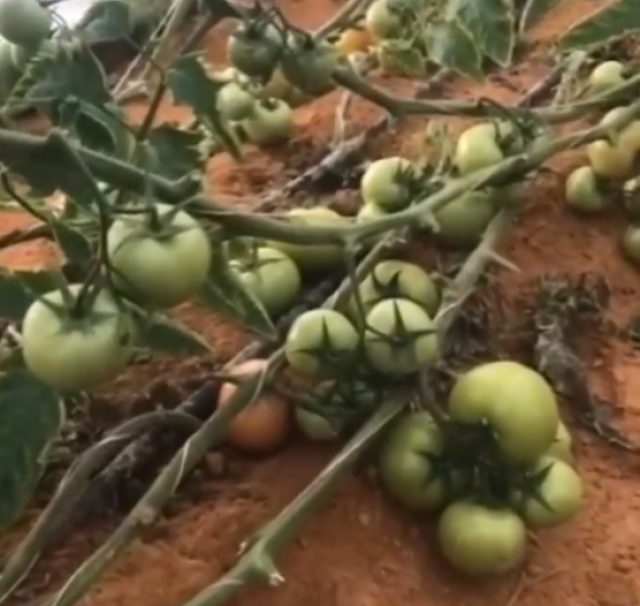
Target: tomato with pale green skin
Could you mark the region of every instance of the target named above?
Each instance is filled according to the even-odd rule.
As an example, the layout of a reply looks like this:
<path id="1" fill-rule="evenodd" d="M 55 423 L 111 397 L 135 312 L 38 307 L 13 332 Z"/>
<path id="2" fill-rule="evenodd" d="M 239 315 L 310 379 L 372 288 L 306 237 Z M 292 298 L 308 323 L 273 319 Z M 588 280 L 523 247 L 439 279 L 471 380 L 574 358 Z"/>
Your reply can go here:
<path id="1" fill-rule="evenodd" d="M 481 124 L 470 128 L 462 133 L 457 140 L 453 161 L 461 177 L 496 164 L 504 160 L 505 156 L 499 145 L 495 135 L 490 131 L 495 128 L 490 124 Z"/>
<path id="2" fill-rule="evenodd" d="M 605 194 L 602 190 L 598 179 L 590 166 L 583 166 L 574 170 L 568 177 L 565 184 L 565 199 L 567 204 L 570 209 L 580 213 L 589 214 L 599 213 L 611 207 L 611 198 Z"/>
<path id="3" fill-rule="evenodd" d="M 245 259 L 232 261 L 231 266 L 247 289 L 255 296 L 269 314 L 276 315 L 291 307 L 301 290 L 301 276 L 298 268 L 291 258 L 282 252 L 268 247 L 259 247 Z"/>
<path id="4" fill-rule="evenodd" d="M 114 379 L 123 371 L 132 358 L 135 335 L 133 320 L 121 311 L 112 297 L 105 291 L 99 293 L 88 310 L 77 319 L 49 307 L 47 303 L 61 308 L 64 300 L 61 291 L 52 291 L 33 303 L 26 312 L 22 324 L 22 353 L 27 368 L 38 378 L 56 389 L 74 391 L 94 388 Z M 69 286 L 72 295 L 77 296 L 83 286 L 78 284 Z"/>
<path id="5" fill-rule="evenodd" d="M 346 369 L 356 356 L 359 343 L 359 336 L 354 326 L 345 316 L 336 311 L 328 309 L 314 309 L 306 312 L 297 317 L 289 329 L 284 345 L 285 355 L 290 367 L 296 372 L 302 375 L 313 378 L 320 378 L 335 375 Z"/>
<path id="6" fill-rule="evenodd" d="M 339 436 L 328 420 L 316 412 L 311 411 L 297 405 L 294 410 L 294 416 L 297 427 L 304 436 L 313 441 L 327 442 L 336 440 Z"/>
<path id="7" fill-rule="evenodd" d="M 459 377 L 450 393 L 449 402 L 449 413 L 452 420 L 467 424 L 488 423 L 493 433 L 498 448 L 507 461 L 516 464 L 528 465 L 533 463 L 551 447 L 555 438 L 560 418 L 555 394 L 545 379 L 537 372 L 517 362 L 504 360 L 478 365 Z"/>
<path id="8" fill-rule="evenodd" d="M 366 330 L 364 340 L 364 354 L 370 366 L 375 370 L 386 375 L 396 377 L 404 376 L 428 369 L 437 361 L 439 353 L 438 337 L 434 331 L 434 323 L 425 310 L 417 304 L 407 299 L 392 298 L 384 300 L 376 304 L 368 313 L 366 319 Z"/>
<path id="9" fill-rule="evenodd" d="M 326 271 L 342 265 L 344 258 L 344 252 L 342 246 L 338 244 L 316 245 L 304 245 L 273 241 L 269 241 L 266 245 L 281 251 L 291 257 L 303 272 L 317 272 Z M 346 218 L 327 207 L 318 207 L 293 209 L 287 213 L 287 218 L 292 225 L 299 225 L 317 227 L 344 227 L 347 222 Z"/>
<path id="10" fill-rule="evenodd" d="M 197 220 L 183 210 L 178 210 L 166 225 L 157 230 L 147 213 L 121 215 L 112 224 L 107 235 L 108 252 L 118 286 L 141 304 L 153 308 L 171 308 L 194 296 L 207 279 L 211 262 L 212 248 L 208 236 Z M 170 205 L 158 202 L 155 206 L 160 222 L 165 221 L 176 209 Z"/>
<path id="11" fill-rule="evenodd" d="M 389 6 L 389 0 L 374 0 L 367 10 L 365 18 L 365 23 L 368 30 L 378 39 L 388 39 L 398 37 L 402 32 L 403 26 L 401 16 Z"/>
<path id="12" fill-rule="evenodd" d="M 371 163 L 363 175 L 360 184 L 360 192 L 365 204 L 375 204 L 386 212 L 393 212 L 407 208 L 412 201 L 411 181 L 415 179 L 415 171 L 413 165 L 409 160 L 399 157 L 389 157 L 377 160 Z"/>
<path id="13" fill-rule="evenodd" d="M 325 94 L 334 88 L 333 75 L 338 65 L 338 51 L 334 46 L 326 42 L 316 42 L 308 34 L 290 33 L 287 40 L 286 48 L 281 61 L 281 67 L 284 77 L 295 87 L 307 94 L 317 96 Z"/>
<path id="14" fill-rule="evenodd" d="M 539 497 L 548 507 L 542 503 L 532 495 L 527 497 L 523 500 L 521 495 L 517 494 L 513 496 L 514 504 L 526 524 L 532 529 L 556 527 L 567 523 L 577 516 L 583 503 L 584 492 L 582 480 L 574 468 L 566 462 L 547 456 L 539 460 L 530 471 L 531 475 L 547 471 L 538 488 Z"/>
<path id="15" fill-rule="evenodd" d="M 427 312 L 429 316 L 434 317 L 437 311 L 440 299 L 439 290 L 429 275 L 420 266 L 399 260 L 387 260 L 378 263 L 368 276 L 359 285 L 358 290 L 365 312 L 369 312 L 375 305 L 385 299 L 394 298 L 404 298 L 409 299 L 421 306 Z M 358 310 L 355 299 L 352 295 L 349 306 L 350 313 L 356 315 Z"/>
<path id="16" fill-rule="evenodd" d="M 240 121 L 249 117 L 253 112 L 257 101 L 255 96 L 248 86 L 235 81 L 231 81 L 224 85 L 219 91 L 216 98 L 216 105 L 221 115 L 225 120 L 232 121 Z"/>
<path id="17" fill-rule="evenodd" d="M 514 511 L 504 508 L 491 508 L 469 501 L 457 501 L 448 506 L 442 514 L 438 523 L 437 534 L 441 551 L 447 561 L 457 570 L 472 576 L 482 576 L 499 575 L 513 570 L 523 563 L 526 554 L 527 534 L 525 524 Z"/>
<path id="18" fill-rule="evenodd" d="M 49 34 L 53 25 L 53 17 L 51 12 L 45 8 L 36 0 L 0 0 L 0 36 L 13 44 L 25 47 L 37 47 Z"/>
<path id="19" fill-rule="evenodd" d="M 496 212 L 495 200 L 490 192 L 476 191 L 471 191 L 451 201 L 433 213 L 433 219 L 437 227 L 436 236 L 439 242 L 452 248 L 464 249 L 471 248 L 477 245 Z"/>
<path id="20" fill-rule="evenodd" d="M 264 99 L 254 104 L 253 113 L 239 123 L 249 140 L 257 146 L 267 146 L 277 144 L 288 139 L 293 135 L 294 129 L 293 113 L 290 107 L 286 102 L 276 99 Z"/>
<path id="21" fill-rule="evenodd" d="M 379 454 L 378 469 L 382 485 L 395 499 L 411 510 L 419 512 L 431 512 L 445 505 L 448 497 L 448 488 L 443 477 L 437 476 L 434 465 L 444 450 L 444 439 L 440 429 L 429 414 L 425 412 L 417 412 L 405 416 L 396 423 L 382 442 Z"/>
<path id="22" fill-rule="evenodd" d="M 241 23 L 229 37 L 227 44 L 227 55 L 231 65 L 246 75 L 257 78 L 270 77 L 277 65 L 281 55 L 284 45 L 283 35 L 275 26 L 268 22 L 250 22 L 248 23 Z"/>
<path id="23" fill-rule="evenodd" d="M 573 453 L 573 439 L 565 424 L 560 420 L 554 441 L 551 446 L 546 452 L 546 456 L 552 457 L 562 461 L 572 466 L 575 466 L 575 459 Z"/>
<path id="24" fill-rule="evenodd" d="M 621 62 L 612 60 L 601 63 L 594 68 L 589 77 L 587 82 L 590 94 L 600 94 L 622 85 L 626 79 L 624 74 L 625 68 Z"/>
<path id="25" fill-rule="evenodd" d="M 621 246 L 624 253 L 628 260 L 637 265 L 640 265 L 640 227 L 634 224 L 629 226 L 628 226 L 624 233 Z"/>

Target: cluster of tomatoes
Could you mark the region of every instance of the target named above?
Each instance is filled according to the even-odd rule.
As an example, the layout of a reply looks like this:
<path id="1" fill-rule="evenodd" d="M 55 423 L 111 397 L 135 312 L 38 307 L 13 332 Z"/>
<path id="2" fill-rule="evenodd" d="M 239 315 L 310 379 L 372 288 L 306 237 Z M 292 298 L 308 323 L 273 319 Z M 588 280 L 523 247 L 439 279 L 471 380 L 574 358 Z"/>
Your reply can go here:
<path id="1" fill-rule="evenodd" d="M 596 140 L 586 146 L 588 163 L 573 170 L 568 176 L 565 186 L 565 199 L 568 207 L 575 212 L 587 215 L 593 215 L 605 212 L 619 204 L 624 208 L 629 219 L 629 224 L 621 239 L 621 247 L 628 260 L 640 265 L 640 226 L 637 222 L 640 218 L 640 184 L 638 178 L 640 174 L 640 120 L 634 120 L 621 131 L 607 139 Z M 596 66 L 589 76 L 585 90 L 588 95 L 597 95 L 607 92 L 624 84 L 628 76 L 625 66 L 617 61 L 606 61 Z M 605 114 L 599 124 L 606 128 L 625 111 L 625 107 L 616 107 Z"/>
<path id="2" fill-rule="evenodd" d="M 567 523 L 577 515 L 583 499 L 583 485 L 574 465 L 570 435 L 560 418 L 554 393 L 542 376 L 524 365 L 510 361 L 497 361 L 480 365 L 459 376 L 450 393 L 444 418 L 437 423 L 427 411 L 413 412 L 398 420 L 383 441 L 379 454 L 379 476 L 384 487 L 400 503 L 418 513 L 440 513 L 436 534 L 444 557 L 457 569 L 471 575 L 487 575 L 503 573 L 521 564 L 525 556 L 528 529 L 548 528 Z"/>

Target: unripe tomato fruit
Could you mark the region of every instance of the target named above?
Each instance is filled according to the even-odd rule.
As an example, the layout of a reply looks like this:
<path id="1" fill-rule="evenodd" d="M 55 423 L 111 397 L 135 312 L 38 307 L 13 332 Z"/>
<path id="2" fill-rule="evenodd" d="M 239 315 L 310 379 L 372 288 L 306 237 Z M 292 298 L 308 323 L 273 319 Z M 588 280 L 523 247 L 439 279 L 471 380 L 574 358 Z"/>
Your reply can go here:
<path id="1" fill-rule="evenodd" d="M 294 321 L 289 330 L 284 346 L 286 358 L 291 368 L 299 374 L 312 378 L 320 378 L 333 375 L 343 370 L 354 360 L 359 343 L 359 337 L 355 328 L 345 316 L 336 311 L 328 309 L 315 309 L 303 313 Z"/>
<path id="2" fill-rule="evenodd" d="M 105 291 L 98 295 L 90 311 L 81 320 L 69 319 L 53 310 L 40 300 L 36 300 L 28 309 L 22 322 L 22 350 L 26 366 L 35 376 L 56 389 L 72 391 L 90 389 L 112 380 L 125 369 L 133 354 L 135 331 L 132 320 L 122 313 L 111 296 Z M 51 304 L 62 306 L 63 298 L 60 291 L 53 291 L 42 297 Z M 75 284 L 69 287 L 72 294 L 77 295 L 83 286 Z"/>
<path id="3" fill-rule="evenodd" d="M 398 377 L 407 375 L 430 368 L 437 360 L 439 353 L 438 337 L 435 333 L 433 321 L 419 305 L 407 299 L 394 298 L 381 301 L 370 310 L 366 318 L 366 329 L 364 341 L 364 351 L 366 359 L 373 369 L 386 375 Z"/>
<path id="4" fill-rule="evenodd" d="M 270 77 L 277 65 L 284 45 L 283 35 L 269 22 L 259 23 L 253 23 L 240 23 L 234 32 L 229 36 L 227 44 L 227 55 L 230 63 L 241 72 L 251 77 L 260 78 Z"/>
<path id="5" fill-rule="evenodd" d="M 531 495 L 522 501 L 521 495 L 514 495 L 514 502 L 525 523 L 532 529 L 556 527 L 567 523 L 576 517 L 582 505 L 584 492 L 581 478 L 572 466 L 563 461 L 547 456 L 539 460 L 530 471 L 535 474 L 547 469 L 549 470 L 538 488 L 540 497 L 550 507 L 546 507 Z"/>
<path id="6" fill-rule="evenodd" d="M 375 38 L 369 30 L 363 27 L 352 27 L 342 32 L 339 38 L 334 45 L 337 50 L 341 55 L 346 57 L 352 54 L 360 52 L 368 52 L 371 47 L 375 46 L 376 42 Z"/>
<path id="7" fill-rule="evenodd" d="M 288 139 L 293 135 L 294 129 L 293 113 L 290 107 L 286 102 L 276 99 L 266 99 L 254 104 L 253 113 L 239 123 L 251 142 L 259 146 L 267 146 L 279 143 Z"/>
<path id="8" fill-rule="evenodd" d="M 625 81 L 624 72 L 624 65 L 618 61 L 606 61 L 596 66 L 592 71 L 588 79 L 589 92 L 593 94 L 600 94 L 622 85 Z"/>
<path id="9" fill-rule="evenodd" d="M 517 568 L 525 559 L 527 536 L 525 524 L 516 513 L 508 509 L 493 509 L 468 501 L 457 501 L 447 507 L 440 518 L 437 531 L 441 550 L 445 558 L 455 569 L 472 576 L 485 576 L 502 574 Z"/>
<path id="10" fill-rule="evenodd" d="M 611 201 L 600 189 L 597 177 L 590 166 L 583 166 L 574 170 L 568 177 L 565 184 L 565 199 L 567 204 L 570 209 L 581 213 L 591 214 L 600 212 L 607 209 L 611 206 Z"/>
<path id="11" fill-rule="evenodd" d="M 337 432 L 333 428 L 327 419 L 326 419 L 319 414 L 306 409 L 298 405 L 294 410 L 294 416 L 296 424 L 301 433 L 310 440 L 323 442 L 334 441 L 339 437 Z"/>
<path id="12" fill-rule="evenodd" d="M 573 453 L 573 439 L 565 424 L 560 420 L 554 441 L 549 449 L 546 451 L 545 456 L 552 457 L 562 461 L 572 466 L 575 466 L 575 459 Z"/>
<path id="13" fill-rule="evenodd" d="M 402 33 L 402 21 L 398 14 L 393 11 L 389 6 L 388 0 L 374 0 L 366 12 L 365 21 L 367 29 L 378 39 L 386 39 L 396 37 Z"/>
<path id="14" fill-rule="evenodd" d="M 622 249 L 628 260 L 637 265 L 640 265 L 640 227 L 631 224 L 625 231 L 622 241 Z"/>
<path id="15" fill-rule="evenodd" d="M 53 23 L 53 18 L 51 12 L 45 8 L 36 0 L 1 0 L 0 5 L 0 36 L 13 44 L 25 47 L 37 47 L 50 33 Z"/>
<path id="16" fill-rule="evenodd" d="M 516 464 L 531 465 L 553 445 L 559 422 L 558 405 L 553 391 L 542 375 L 519 363 L 511 361 L 497 361 L 479 365 L 460 376 L 451 391 L 449 399 L 449 412 L 452 420 L 470 424 L 486 422 L 491 426 L 498 447 L 507 461 Z"/>
<path id="17" fill-rule="evenodd" d="M 223 118 L 228 121 L 240 121 L 249 117 L 254 110 L 257 101 L 255 97 L 249 89 L 237 82 L 233 81 L 224 85 L 219 91 L 216 98 L 216 103 L 218 110 Z"/>
<path id="18" fill-rule="evenodd" d="M 260 453 L 271 452 L 283 444 L 290 435 L 291 427 L 290 410 L 285 400 L 277 395 L 267 391 L 259 395 L 253 403 L 246 407 L 230 421 L 227 431 L 227 441 L 239 450 L 252 453 Z M 261 371 L 266 367 L 268 361 L 259 359 L 252 359 L 239 364 L 230 370 L 229 374 L 233 376 L 251 375 Z M 233 383 L 223 383 L 220 389 L 218 401 L 218 406 L 223 407 L 227 405 L 237 390 L 237 386 Z"/>
<path id="19" fill-rule="evenodd" d="M 365 204 L 375 204 L 387 212 L 394 212 L 408 207 L 411 202 L 411 188 L 406 181 L 415 178 L 415 172 L 412 164 L 409 160 L 399 157 L 389 157 L 377 160 L 369 165 L 362 177 L 360 185 L 360 192 Z"/>
<path id="20" fill-rule="evenodd" d="M 439 229 L 435 235 L 439 242 L 452 248 L 466 249 L 474 247 L 480 240 L 486 229 L 496 213 L 495 201 L 490 193 L 482 191 L 471 191 L 451 201 L 433 213 L 433 217 Z"/>
<path id="21" fill-rule="evenodd" d="M 386 217 L 390 214 L 380 207 L 375 204 L 369 203 L 365 203 L 360 208 L 356 217 L 356 223 L 360 224 L 374 221 Z M 385 232 L 368 237 L 361 243 L 366 246 L 373 246 L 378 241 L 386 235 Z"/>
<path id="22" fill-rule="evenodd" d="M 317 42 L 296 33 L 292 33 L 288 36 L 286 49 L 281 61 L 281 68 L 284 76 L 292 85 L 308 95 L 319 96 L 327 93 L 334 88 L 333 75 L 338 65 L 338 52 L 332 45 L 326 42 Z"/>
<path id="23" fill-rule="evenodd" d="M 357 289 L 366 312 L 370 311 L 375 305 L 385 299 L 394 298 L 404 298 L 409 299 L 423 308 L 430 317 L 434 317 L 439 305 L 440 295 L 438 289 L 429 275 L 420 266 L 399 260 L 388 260 L 378 263 L 372 271 L 362 282 Z M 352 295 L 349 306 L 351 314 L 357 315 L 357 308 L 355 299 Z"/>
<path id="24" fill-rule="evenodd" d="M 290 257 L 278 250 L 266 247 L 260 247 L 255 250 L 253 257 L 245 261 L 235 260 L 230 263 L 231 267 L 238 275 L 243 284 L 260 302 L 268 313 L 274 315 L 279 314 L 290 307 L 300 292 L 301 284 L 301 277 L 297 266 Z"/>
<path id="25" fill-rule="evenodd" d="M 504 155 L 497 141 L 495 134 L 491 134 L 491 129 L 496 128 L 490 124 L 481 124 L 470 128 L 462 133 L 457 140 L 453 161 L 456 168 L 461 177 L 496 164 L 504 160 Z"/>
<path id="26" fill-rule="evenodd" d="M 339 244 L 333 245 L 311 245 L 307 246 L 274 241 L 269 241 L 267 245 L 286 254 L 305 272 L 324 271 L 332 269 L 342 264 L 344 256 L 343 249 Z M 321 206 L 310 208 L 301 208 L 290 210 L 287 214 L 290 224 L 320 227 L 343 227 L 346 223 L 346 219 L 331 209 Z"/>
<path id="27" fill-rule="evenodd" d="M 411 510 L 419 512 L 431 512 L 443 506 L 447 499 L 447 489 L 442 479 L 435 476 L 434 462 L 444 451 L 444 439 L 440 430 L 431 416 L 425 412 L 418 412 L 407 415 L 394 424 L 389 433 L 382 442 L 379 458 L 378 469 L 382 485 L 395 499 Z"/>
<path id="28" fill-rule="evenodd" d="M 150 226 L 147 214 L 129 214 L 118 217 L 111 226 L 107 234 L 108 250 L 111 264 L 117 273 L 115 277 L 119 286 L 142 304 L 154 308 L 171 308 L 194 296 L 207 279 L 211 261 L 212 249 L 208 236 L 197 220 L 183 210 L 179 210 L 174 216 L 168 228 L 156 234 Z M 163 203 L 157 203 L 156 206 L 160 220 L 176 208 Z"/>

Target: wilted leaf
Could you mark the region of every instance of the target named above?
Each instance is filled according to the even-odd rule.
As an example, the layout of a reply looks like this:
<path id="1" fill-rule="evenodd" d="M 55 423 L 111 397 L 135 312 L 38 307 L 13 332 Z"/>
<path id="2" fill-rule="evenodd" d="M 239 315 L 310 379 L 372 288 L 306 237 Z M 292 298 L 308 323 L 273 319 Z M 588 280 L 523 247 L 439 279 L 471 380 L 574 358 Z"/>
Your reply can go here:
<path id="1" fill-rule="evenodd" d="M 560 39 L 559 45 L 562 50 L 583 49 L 602 45 L 615 38 L 638 32 L 640 28 L 640 6 L 636 0 L 616 0 L 600 8 L 571 26 Z"/>
<path id="2" fill-rule="evenodd" d="M 559 0 L 527 0 L 520 14 L 519 19 L 518 32 L 523 33 L 534 25 L 557 4 L 558 4 Z"/>
<path id="3" fill-rule="evenodd" d="M 4 531 L 17 521 L 27 506 L 46 464 L 47 454 L 52 442 L 57 438 L 65 419 L 63 403 L 56 391 L 42 383 L 25 370 L 13 370 L 0 376 L 0 486 L 2 486 L 2 496 L 0 500 L 0 529 Z"/>
<path id="4" fill-rule="evenodd" d="M 198 297 L 201 302 L 214 311 L 235 321 L 264 338 L 271 340 L 276 339 L 278 335 L 277 331 L 265 309 L 255 297 L 246 290 L 238 278 L 229 268 L 227 257 L 223 250 L 219 248 L 214 259 L 208 282 L 201 290 Z"/>
<path id="5" fill-rule="evenodd" d="M 64 222 L 57 220 L 52 220 L 51 225 L 57 243 L 69 262 L 80 264 L 85 264 L 93 255 L 92 247 L 86 236 L 79 231 L 70 227 Z"/>
<path id="6" fill-rule="evenodd" d="M 130 37 L 131 31 L 131 12 L 128 4 L 119 0 L 102 0 L 91 5 L 83 17 L 81 23 L 77 29 L 82 32 L 83 38 L 91 42 L 95 42 L 111 40 L 117 40 Z"/>
<path id="7" fill-rule="evenodd" d="M 429 58 L 438 65 L 451 69 L 464 76 L 480 81 L 484 79 L 484 74 L 482 68 L 482 56 L 469 33 L 456 21 L 447 21 L 441 20 L 432 23 L 427 30 L 426 41 Z"/>
<path id="8" fill-rule="evenodd" d="M 199 144 L 204 140 L 204 133 L 186 131 L 167 125 L 163 125 L 149 131 L 147 141 L 154 153 L 150 154 L 150 165 L 147 169 L 153 173 L 162 174 L 164 178 L 172 180 L 181 178 L 190 173 L 204 169 L 205 159 L 198 149 Z"/>
<path id="9" fill-rule="evenodd" d="M 143 346 L 153 351 L 177 355 L 198 355 L 204 353 L 211 353 L 214 348 L 194 332 L 177 322 L 161 314 L 153 314 L 143 319 L 142 326 L 141 342 Z"/>
<path id="10" fill-rule="evenodd" d="M 227 151 L 233 155 L 236 160 L 242 160 L 241 150 L 238 142 L 230 130 L 228 125 L 224 123 L 216 107 L 216 97 L 223 84 L 215 82 L 207 76 L 200 54 L 190 54 L 182 57 L 176 61 L 166 75 L 166 82 L 176 104 L 182 104 L 191 107 L 197 118 L 213 130 L 220 139 Z"/>
<path id="11" fill-rule="evenodd" d="M 448 0 L 445 11 L 445 19 L 450 23 L 455 23 L 468 34 L 481 52 L 501 66 L 507 67 L 511 62 L 516 39 L 515 34 L 515 16 L 513 2 L 508 0 Z M 459 38 L 459 33 L 453 35 Z"/>

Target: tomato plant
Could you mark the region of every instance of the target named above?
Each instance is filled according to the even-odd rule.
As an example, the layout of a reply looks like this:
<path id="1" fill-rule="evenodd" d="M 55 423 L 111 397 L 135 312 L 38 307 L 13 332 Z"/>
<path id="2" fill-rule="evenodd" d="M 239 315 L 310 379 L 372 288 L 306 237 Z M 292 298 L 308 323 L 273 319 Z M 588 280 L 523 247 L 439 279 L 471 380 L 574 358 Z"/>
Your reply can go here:
<path id="1" fill-rule="evenodd" d="M 107 235 L 107 241 L 110 263 L 116 274 L 117 283 L 135 299 L 148 306 L 159 308 L 173 307 L 195 295 L 207 278 L 211 262 L 212 250 L 209 238 L 197 220 L 186 212 L 158 202 L 149 213 L 145 208 L 135 207 L 138 212 L 119 216 L 113 223 Z"/>

